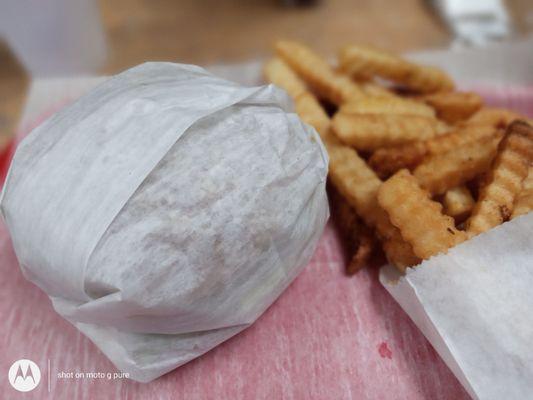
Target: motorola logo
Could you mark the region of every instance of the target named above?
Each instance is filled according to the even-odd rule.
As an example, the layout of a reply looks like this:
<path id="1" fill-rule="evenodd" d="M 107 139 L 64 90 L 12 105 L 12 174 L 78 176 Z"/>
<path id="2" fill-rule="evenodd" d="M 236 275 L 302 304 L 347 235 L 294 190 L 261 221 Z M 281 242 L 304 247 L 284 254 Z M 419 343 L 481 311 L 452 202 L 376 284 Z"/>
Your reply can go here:
<path id="1" fill-rule="evenodd" d="M 36 388 L 40 382 L 41 376 L 40 370 L 36 363 L 27 359 L 21 359 L 14 362 L 10 367 L 8 375 L 9 381 L 12 387 L 18 391 L 23 392 L 27 392 Z"/>

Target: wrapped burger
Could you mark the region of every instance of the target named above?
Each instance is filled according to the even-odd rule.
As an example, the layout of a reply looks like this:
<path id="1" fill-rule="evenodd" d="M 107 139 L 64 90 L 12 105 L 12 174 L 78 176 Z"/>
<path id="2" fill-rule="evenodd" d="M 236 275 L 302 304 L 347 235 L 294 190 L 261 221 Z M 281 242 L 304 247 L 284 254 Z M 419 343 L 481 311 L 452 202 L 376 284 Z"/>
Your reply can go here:
<path id="1" fill-rule="evenodd" d="M 214 77 L 199 67 L 166 63 L 147 63 L 115 76 L 39 126 L 19 146 L 13 160 L 0 201 L 0 210 L 9 230 L 23 273 L 50 296 L 55 310 L 88 336 L 118 368 L 137 381 L 149 381 L 200 355 L 249 326 L 282 293 L 310 258 L 329 215 L 325 190 L 328 157 L 315 131 L 291 113 L 291 103 L 285 93 L 272 86 L 248 88 Z"/>

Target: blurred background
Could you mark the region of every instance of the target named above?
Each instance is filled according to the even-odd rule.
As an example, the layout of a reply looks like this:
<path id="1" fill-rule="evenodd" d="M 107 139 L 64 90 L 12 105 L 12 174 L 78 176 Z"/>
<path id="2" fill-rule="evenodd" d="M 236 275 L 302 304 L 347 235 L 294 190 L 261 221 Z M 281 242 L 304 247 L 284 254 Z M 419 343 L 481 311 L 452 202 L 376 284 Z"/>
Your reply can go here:
<path id="1" fill-rule="evenodd" d="M 374 45 L 399 52 L 426 49 L 465 46 L 482 46 L 493 41 L 512 40 L 533 33 L 533 0 L 248 0 L 114 0 L 110 1 L 84 0 L 0 0 L 0 153 L 15 131 L 31 79 L 78 74 L 91 75 L 112 74 L 147 60 L 166 60 L 205 65 L 217 63 L 235 63 L 267 57 L 271 52 L 272 41 L 279 38 L 297 39 L 310 44 L 323 55 L 332 56 L 341 45 L 353 42 Z"/>

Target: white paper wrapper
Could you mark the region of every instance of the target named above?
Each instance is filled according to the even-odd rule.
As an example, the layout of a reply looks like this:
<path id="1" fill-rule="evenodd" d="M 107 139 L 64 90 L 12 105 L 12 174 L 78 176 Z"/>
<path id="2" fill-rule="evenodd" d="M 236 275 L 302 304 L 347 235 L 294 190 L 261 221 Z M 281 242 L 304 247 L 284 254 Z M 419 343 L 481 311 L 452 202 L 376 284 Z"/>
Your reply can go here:
<path id="1" fill-rule="evenodd" d="M 533 212 L 506 223 L 457 246 L 444 255 L 433 257 L 413 269 L 409 269 L 404 277 L 400 277 L 393 267 L 384 267 L 381 271 L 380 280 L 428 339 L 471 396 L 480 399 L 529 399 L 533 393 L 533 319 Z"/>
<path id="2" fill-rule="evenodd" d="M 311 257 L 329 214 L 325 189 L 328 158 L 316 132 L 299 121 L 286 94 L 272 86 L 246 88 L 213 76 L 198 67 L 166 63 L 147 63 L 113 77 L 41 125 L 19 145 L 8 174 L 0 206 L 24 275 L 48 293 L 57 312 L 73 323 L 99 346 L 117 367 L 138 381 L 149 381 L 198 356 L 250 325 L 285 289 Z"/>

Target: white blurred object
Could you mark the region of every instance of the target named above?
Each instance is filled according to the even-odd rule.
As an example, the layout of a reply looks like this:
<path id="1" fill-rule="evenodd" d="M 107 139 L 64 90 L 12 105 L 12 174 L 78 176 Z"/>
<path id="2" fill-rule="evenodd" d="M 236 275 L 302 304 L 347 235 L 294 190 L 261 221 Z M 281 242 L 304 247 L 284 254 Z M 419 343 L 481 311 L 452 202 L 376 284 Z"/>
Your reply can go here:
<path id="1" fill-rule="evenodd" d="M 510 19 L 504 4 L 501 0 L 431 0 L 432 4 L 450 29 L 451 29 L 455 36 L 453 47 L 468 45 L 480 46 L 488 43 L 492 41 L 507 38 L 513 34 L 513 30 Z"/>
<path id="2" fill-rule="evenodd" d="M 98 9 L 98 3 L 92 0 L 4 0 L 1 5 L 0 16 L 0 36 L 4 37 L 10 47 L 30 74 L 37 76 L 72 75 L 82 73 L 95 72 L 104 63 L 106 56 L 106 46 L 105 37 Z"/>

